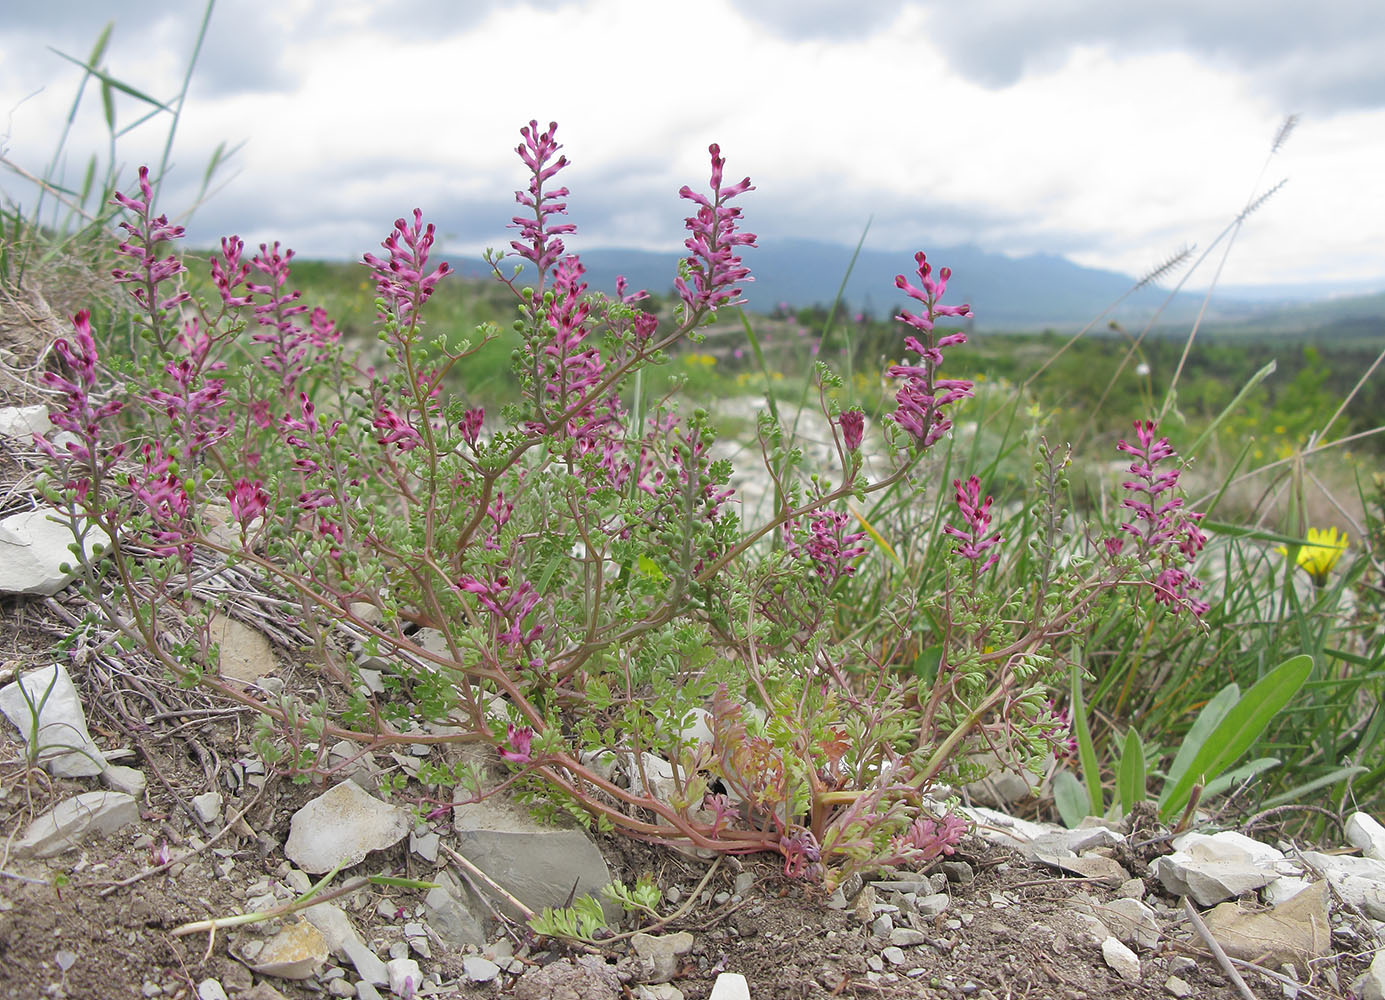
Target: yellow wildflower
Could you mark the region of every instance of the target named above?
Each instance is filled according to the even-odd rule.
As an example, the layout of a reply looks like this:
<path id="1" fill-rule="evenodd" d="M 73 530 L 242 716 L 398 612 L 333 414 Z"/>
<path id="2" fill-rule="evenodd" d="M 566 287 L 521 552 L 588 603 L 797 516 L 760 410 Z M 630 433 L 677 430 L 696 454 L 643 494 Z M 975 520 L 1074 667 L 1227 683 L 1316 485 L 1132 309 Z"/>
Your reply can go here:
<path id="1" fill-rule="evenodd" d="M 1326 584 L 1327 576 L 1336 564 L 1349 543 L 1348 537 L 1344 531 L 1339 538 L 1336 526 L 1322 530 L 1311 528 L 1307 529 L 1307 542 L 1299 547 L 1296 561 L 1298 566 L 1308 573 L 1316 586 L 1321 587 Z M 1287 550 L 1281 547 L 1277 551 L 1287 555 Z"/>

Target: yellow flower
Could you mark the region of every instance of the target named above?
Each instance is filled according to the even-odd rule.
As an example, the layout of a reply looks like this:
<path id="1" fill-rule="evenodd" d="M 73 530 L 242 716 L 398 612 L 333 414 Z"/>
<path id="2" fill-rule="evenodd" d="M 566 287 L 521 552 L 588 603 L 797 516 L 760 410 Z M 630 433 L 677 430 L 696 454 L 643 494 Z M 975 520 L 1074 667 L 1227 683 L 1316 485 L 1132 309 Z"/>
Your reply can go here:
<path id="1" fill-rule="evenodd" d="M 1307 532 L 1307 542 L 1299 547 L 1296 561 L 1298 566 L 1306 571 L 1318 587 L 1324 586 L 1329 573 L 1336 564 L 1349 543 L 1348 537 L 1344 531 L 1339 538 L 1336 526 L 1323 530 L 1309 528 Z M 1281 546 L 1277 551 L 1287 555 L 1287 550 Z"/>

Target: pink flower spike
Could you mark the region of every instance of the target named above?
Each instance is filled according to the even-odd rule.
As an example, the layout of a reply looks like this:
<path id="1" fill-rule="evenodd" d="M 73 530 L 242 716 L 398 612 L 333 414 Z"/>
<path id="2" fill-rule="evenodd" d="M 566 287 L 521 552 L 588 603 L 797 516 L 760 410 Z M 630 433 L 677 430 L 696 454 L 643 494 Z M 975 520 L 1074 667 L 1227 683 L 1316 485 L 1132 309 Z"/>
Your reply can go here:
<path id="1" fill-rule="evenodd" d="M 859 408 L 843 412 L 838 420 L 842 431 L 844 445 L 848 451 L 856 451 L 861 447 L 864 429 L 864 414 Z"/>
<path id="2" fill-rule="evenodd" d="M 531 759 L 531 747 L 533 735 L 532 727 L 517 727 L 512 723 L 507 725 L 507 736 L 508 746 L 498 749 L 499 756 L 506 761 L 521 764 L 529 763 Z"/>

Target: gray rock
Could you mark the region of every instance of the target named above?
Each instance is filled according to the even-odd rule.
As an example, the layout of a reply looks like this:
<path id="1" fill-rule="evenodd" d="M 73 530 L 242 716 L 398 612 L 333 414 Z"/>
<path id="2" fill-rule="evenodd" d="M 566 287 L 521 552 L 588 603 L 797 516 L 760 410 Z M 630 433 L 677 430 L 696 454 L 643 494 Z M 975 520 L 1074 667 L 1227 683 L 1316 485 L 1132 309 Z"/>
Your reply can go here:
<path id="1" fill-rule="evenodd" d="M 1377 950 L 1373 960 L 1367 971 L 1353 983 L 1353 991 L 1363 1000 L 1385 1000 L 1385 947 Z"/>
<path id="2" fill-rule="evenodd" d="M 194 811 L 203 823 L 210 824 L 216 823 L 220 816 L 223 799 L 219 792 L 212 790 L 194 797 L 191 802 Z"/>
<path id="3" fill-rule="evenodd" d="M 0 592 L 51 596 L 65 588 L 76 576 L 75 572 L 61 572 L 60 567 L 64 563 L 74 565 L 79 561 L 67 548 L 75 542 L 75 536 L 67 524 L 50 519 L 58 515 L 54 508 L 44 507 L 11 515 L 0 520 Z M 87 523 L 84 544 L 86 552 L 91 553 L 96 545 L 108 547 L 111 539 L 100 527 Z"/>
<path id="4" fill-rule="evenodd" d="M 147 779 L 143 772 L 137 769 L 118 765 L 108 765 L 101 773 L 102 782 L 113 791 L 125 793 L 136 798 L 142 796 L 147 785 Z"/>
<path id="5" fill-rule="evenodd" d="M 952 900 L 947 893 L 934 893 L 925 896 L 921 896 L 916 899 L 914 905 L 915 910 L 919 915 L 930 918 L 944 912 Z"/>
<path id="6" fill-rule="evenodd" d="M 445 943 L 454 948 L 485 945 L 486 937 L 482 924 L 474 915 L 464 900 L 464 893 L 443 874 L 434 879 L 444 884 L 428 891 L 424 898 L 425 915 L 431 928 Z"/>
<path id="7" fill-rule="evenodd" d="M 385 803 L 371 796 L 352 781 L 347 780 L 307 803 L 294 814 L 288 839 L 284 846 L 284 855 L 305 871 L 320 875 L 339 864 L 347 868 L 359 863 L 372 851 L 388 848 L 403 839 L 412 829 L 412 819 L 406 810 Z"/>
<path id="8" fill-rule="evenodd" d="M 1367 859 L 1385 862 L 1385 828 L 1371 816 L 1363 812 L 1356 812 L 1349 817 L 1345 826 L 1346 840 L 1353 846 L 1362 850 Z"/>
<path id="9" fill-rule="evenodd" d="M 892 965 L 903 965 L 906 961 L 906 957 L 902 949 L 897 946 L 888 946 L 881 950 L 881 957 Z"/>
<path id="10" fill-rule="evenodd" d="M 360 981 L 355 984 L 356 994 L 357 1000 L 382 1000 L 379 993 L 372 984 L 364 981 Z"/>
<path id="11" fill-rule="evenodd" d="M 21 857 L 51 857 L 73 848 L 90 836 L 105 836 L 139 820 L 138 804 L 133 797 L 119 792 L 92 791 L 69 798 L 31 823 L 23 838 L 15 844 L 15 853 Z"/>
<path id="12" fill-rule="evenodd" d="M 500 973 L 501 969 L 496 963 L 480 956 L 468 955 L 463 958 L 463 973 L 471 982 L 481 983 L 493 981 Z"/>
<path id="13" fill-rule="evenodd" d="M 61 777 L 85 777 L 97 775 L 107 766 L 100 750 L 89 735 L 80 698 L 65 667 L 56 663 L 50 666 L 27 672 L 0 690 L 0 710 L 18 728 L 24 739 L 30 755 L 51 774 Z M 4 551 L 0 546 L 0 575 L 3 571 Z"/>
<path id="14" fill-rule="evenodd" d="M 1172 895 L 1188 895 L 1201 906 L 1209 907 L 1266 885 L 1276 877 L 1275 873 L 1244 862 L 1200 861 L 1180 852 L 1157 858 L 1151 870 Z"/>
<path id="15" fill-rule="evenodd" d="M 1139 960 L 1135 954 L 1115 937 L 1108 937 L 1101 944 L 1103 958 L 1108 966 L 1122 979 L 1128 982 L 1139 982 L 1141 977 L 1141 969 Z"/>
<path id="16" fill-rule="evenodd" d="M 1165 990 L 1170 994 L 1177 998 L 1184 998 L 1191 997 L 1193 993 L 1192 987 L 1185 981 L 1176 976 L 1170 976 L 1164 985 Z"/>
<path id="17" fill-rule="evenodd" d="M 974 881 L 975 877 L 974 869 L 967 861 L 943 861 L 940 866 L 942 872 L 946 877 L 948 881 L 960 885 L 967 885 Z"/>
<path id="18" fill-rule="evenodd" d="M 910 947 L 926 943 L 929 939 L 927 935 L 921 931 L 910 928 L 894 928 L 889 935 L 889 944 L 898 947 Z"/>
<path id="19" fill-rule="evenodd" d="M 389 981 L 388 972 L 385 965 L 365 943 L 343 910 L 329 903 L 320 903 L 307 908 L 303 912 L 306 918 L 322 935 L 328 949 L 340 959 L 351 962 L 360 978 L 376 985 L 387 985 Z"/>
<path id="20" fill-rule="evenodd" d="M 893 929 L 893 921 L 890 915 L 888 913 L 879 915 L 872 923 L 872 928 L 871 932 L 873 937 L 883 939 L 888 938 Z"/>
<path id="21" fill-rule="evenodd" d="M 431 863 L 436 862 L 440 843 L 440 837 L 436 832 L 424 831 L 410 834 L 410 848 L 411 852 Z"/>
<path id="22" fill-rule="evenodd" d="M 1119 898 L 1103 904 L 1096 904 L 1091 911 L 1114 936 L 1128 946 L 1152 949 L 1157 946 L 1160 935 L 1160 930 L 1153 910 L 1141 901 L 1129 898 Z"/>
<path id="23" fill-rule="evenodd" d="M 668 982 L 676 976 L 680 957 L 690 952 L 694 943 L 693 935 L 685 931 L 672 934 L 656 935 L 641 933 L 632 936 L 631 944 L 635 952 L 649 971 L 643 978 L 645 982 L 652 983 Z"/>
<path id="24" fill-rule="evenodd" d="M 1309 961 L 1327 956 L 1332 948 L 1328 906 L 1328 882 L 1321 881 L 1268 911 L 1243 909 L 1238 902 L 1223 903 L 1204 915 L 1207 927 L 1229 955 L 1248 961 L 1262 962 L 1273 968 L 1290 962 L 1306 969 Z"/>
<path id="25" fill-rule="evenodd" d="M 565 906 L 576 885 L 576 894 L 588 893 L 599 898 L 600 889 L 611 882 L 609 867 L 587 833 L 571 821 L 562 820 L 562 826 L 537 823 L 524 808 L 494 795 L 480 802 L 454 807 L 454 828 L 457 834 L 457 851 L 532 910 Z M 620 905 L 602 900 L 608 922 L 614 923 L 622 915 Z M 506 910 L 513 909 L 507 900 L 499 899 L 493 901 Z"/>

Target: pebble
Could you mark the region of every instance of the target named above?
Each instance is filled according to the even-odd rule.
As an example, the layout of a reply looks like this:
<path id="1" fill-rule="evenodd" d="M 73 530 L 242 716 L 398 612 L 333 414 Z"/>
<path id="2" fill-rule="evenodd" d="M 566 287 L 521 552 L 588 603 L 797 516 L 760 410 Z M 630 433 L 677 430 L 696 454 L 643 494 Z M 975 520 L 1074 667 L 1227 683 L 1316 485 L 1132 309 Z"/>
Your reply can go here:
<path id="1" fill-rule="evenodd" d="M 500 967 L 494 962 L 478 956 L 465 956 L 463 960 L 463 971 L 467 978 L 476 983 L 490 982 L 500 974 Z"/>
<path id="2" fill-rule="evenodd" d="M 894 965 L 903 965 L 906 961 L 906 957 L 901 948 L 892 945 L 883 949 L 881 953 L 882 958 Z"/>
<path id="3" fill-rule="evenodd" d="M 879 938 L 888 938 L 893 929 L 893 920 L 889 914 L 882 914 L 872 922 L 872 936 Z"/>

